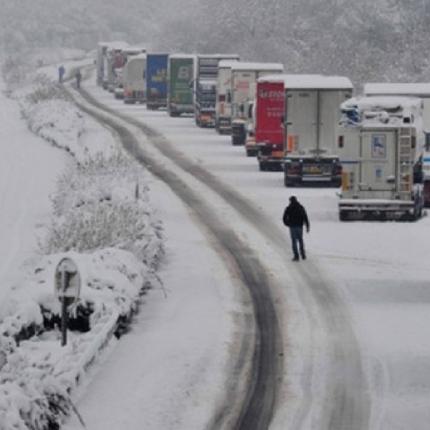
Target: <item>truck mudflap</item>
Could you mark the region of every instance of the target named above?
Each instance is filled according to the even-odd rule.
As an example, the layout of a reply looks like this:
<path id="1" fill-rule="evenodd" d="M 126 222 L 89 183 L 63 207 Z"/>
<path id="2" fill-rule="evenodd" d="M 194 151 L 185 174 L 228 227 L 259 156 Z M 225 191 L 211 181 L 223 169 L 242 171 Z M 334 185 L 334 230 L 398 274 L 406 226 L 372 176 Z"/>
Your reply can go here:
<path id="1" fill-rule="evenodd" d="M 246 123 L 243 121 L 233 121 L 231 128 L 232 134 L 232 145 L 237 146 L 241 146 L 245 145 L 247 136 Z"/>
<path id="2" fill-rule="evenodd" d="M 259 145 L 257 145 L 255 138 L 255 136 L 251 135 L 249 135 L 246 140 L 245 146 L 246 154 L 249 157 L 255 157 L 258 155 L 259 149 Z"/>
<path id="3" fill-rule="evenodd" d="M 275 144 L 271 145 L 263 144 L 257 144 L 258 148 L 258 159 L 259 167 L 260 171 L 281 171 L 285 168 L 283 166 L 284 160 L 284 151 L 280 146 Z"/>
<path id="4" fill-rule="evenodd" d="M 430 179 L 425 179 L 424 182 L 423 191 L 424 201 L 424 205 L 426 208 L 430 207 Z"/>
<path id="5" fill-rule="evenodd" d="M 342 182 L 342 166 L 338 158 L 304 159 L 286 157 L 283 164 L 284 174 L 284 184 L 286 187 L 299 186 L 315 186 L 340 187 Z"/>
<path id="6" fill-rule="evenodd" d="M 387 220 L 414 221 L 418 219 L 422 216 L 422 202 L 410 200 L 395 200 L 373 199 L 345 199 L 341 198 L 338 205 L 339 211 L 339 219 L 342 221 L 367 220 Z"/>

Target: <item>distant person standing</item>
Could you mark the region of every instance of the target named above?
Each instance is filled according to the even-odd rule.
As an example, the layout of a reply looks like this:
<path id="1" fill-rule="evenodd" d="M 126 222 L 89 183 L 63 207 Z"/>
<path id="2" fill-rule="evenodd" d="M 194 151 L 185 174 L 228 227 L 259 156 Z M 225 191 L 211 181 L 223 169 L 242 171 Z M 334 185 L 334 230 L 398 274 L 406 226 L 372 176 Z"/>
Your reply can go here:
<path id="1" fill-rule="evenodd" d="M 290 230 L 293 254 L 293 261 L 299 261 L 299 249 L 301 258 L 305 261 L 306 255 L 303 238 L 303 225 L 306 225 L 307 232 L 309 233 L 310 229 L 310 223 L 305 209 L 297 200 L 296 196 L 290 196 L 290 203 L 285 209 L 283 217 L 283 222 Z"/>
<path id="2" fill-rule="evenodd" d="M 80 69 L 77 69 L 75 76 L 76 80 L 76 86 L 78 90 L 80 87 L 82 76 L 81 71 L 80 73 Z"/>
<path id="3" fill-rule="evenodd" d="M 62 64 L 58 69 L 59 83 L 63 83 L 65 72 L 65 68 Z"/>

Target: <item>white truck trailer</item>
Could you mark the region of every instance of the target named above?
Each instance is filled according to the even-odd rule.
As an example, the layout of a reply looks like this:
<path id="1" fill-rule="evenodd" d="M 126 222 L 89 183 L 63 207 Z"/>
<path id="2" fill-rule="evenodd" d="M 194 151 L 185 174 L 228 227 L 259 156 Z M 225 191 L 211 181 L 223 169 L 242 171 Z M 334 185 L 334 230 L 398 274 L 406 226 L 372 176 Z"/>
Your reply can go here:
<path id="1" fill-rule="evenodd" d="M 134 55 L 128 59 L 123 69 L 122 77 L 122 81 L 124 93 L 124 103 L 144 103 L 146 100 L 146 65 L 147 59 L 146 54 L 137 54 L 139 55 Z"/>
<path id="2" fill-rule="evenodd" d="M 424 203 L 426 207 L 430 207 L 430 83 L 366 83 L 364 86 L 364 96 L 385 96 L 387 95 L 396 96 L 417 97 L 423 100 L 423 131 L 425 135 L 425 153 L 423 159 L 424 189 Z"/>
<path id="3" fill-rule="evenodd" d="M 124 65 L 115 69 L 115 78 L 113 84 L 115 97 L 122 99 L 124 98 L 124 85 L 123 80 L 124 70 L 127 63 L 131 58 L 144 54 L 146 54 L 146 48 L 139 46 L 129 46 L 121 50 L 121 55 L 123 60 L 120 62 Z"/>
<path id="4" fill-rule="evenodd" d="M 246 141 L 246 131 L 249 115 L 249 111 L 256 98 L 256 92 L 257 80 L 265 75 L 281 74 L 284 68 L 282 64 L 276 63 L 238 62 L 232 65 L 231 70 L 231 117 L 229 121 L 231 125 L 232 145 L 245 145 Z"/>
<path id="5" fill-rule="evenodd" d="M 215 120 L 215 128 L 218 133 L 223 134 L 230 134 L 231 130 L 231 114 L 232 92 L 231 78 L 232 74 L 231 67 L 237 63 L 237 59 L 233 61 L 229 60 L 221 60 L 218 64 L 218 72 L 216 90 Z"/>
<path id="6" fill-rule="evenodd" d="M 423 205 L 422 162 L 424 150 L 424 135 L 422 131 L 422 101 L 417 98 L 387 96 L 385 97 L 373 97 L 353 98 L 343 103 L 341 107 L 342 116 L 341 121 L 342 133 L 339 137 L 339 149 L 343 166 L 342 179 L 342 187 L 339 203 L 339 220 L 374 219 L 388 219 L 415 220 L 421 217 Z"/>
<path id="7" fill-rule="evenodd" d="M 104 66 L 105 68 L 105 61 L 104 59 L 106 55 L 109 44 L 109 42 L 100 42 L 97 44 L 96 63 L 96 79 L 97 85 L 101 86 L 103 82 L 103 80 L 105 73 Z"/>
<path id="8" fill-rule="evenodd" d="M 337 147 L 338 139 L 340 114 L 339 105 L 352 96 L 353 86 L 348 78 L 339 76 L 303 75 L 285 75 L 283 79 L 285 91 L 285 104 L 284 127 L 285 138 L 284 153 L 284 184 L 288 187 L 302 185 L 334 186 L 339 187 L 341 183 L 341 166 Z"/>

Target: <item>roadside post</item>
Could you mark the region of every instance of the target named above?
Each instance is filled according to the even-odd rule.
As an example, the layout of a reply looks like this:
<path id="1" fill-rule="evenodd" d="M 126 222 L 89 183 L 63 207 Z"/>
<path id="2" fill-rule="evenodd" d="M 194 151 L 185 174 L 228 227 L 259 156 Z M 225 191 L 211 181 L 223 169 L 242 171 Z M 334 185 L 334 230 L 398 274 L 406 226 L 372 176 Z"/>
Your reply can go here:
<path id="1" fill-rule="evenodd" d="M 68 307 L 78 301 L 80 293 L 81 279 L 77 266 L 73 260 L 69 258 L 63 258 L 57 265 L 55 273 L 55 292 L 61 303 L 62 308 L 61 311 L 61 328 L 62 336 L 61 345 L 64 346 L 67 344 L 67 333 L 68 311 Z"/>

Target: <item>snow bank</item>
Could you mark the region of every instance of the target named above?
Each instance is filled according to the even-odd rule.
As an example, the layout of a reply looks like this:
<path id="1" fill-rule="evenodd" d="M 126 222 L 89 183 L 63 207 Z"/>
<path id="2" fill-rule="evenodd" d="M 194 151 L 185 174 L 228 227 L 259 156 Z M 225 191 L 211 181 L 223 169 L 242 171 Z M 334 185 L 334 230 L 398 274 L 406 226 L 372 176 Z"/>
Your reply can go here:
<path id="1" fill-rule="evenodd" d="M 131 158 L 116 145 L 110 134 L 77 109 L 60 86 L 44 78 L 38 78 L 36 85 L 15 93 L 30 129 L 52 144 L 67 151 L 74 161 L 58 182 L 57 192 L 52 198 L 53 207 L 52 222 L 45 227 L 46 234 L 40 245 L 41 255 L 25 268 L 23 278 L 0 309 L 0 430 L 39 428 L 57 428 L 63 417 L 73 410 L 69 395 L 79 381 L 83 372 L 115 333 L 119 334 L 137 307 L 141 294 L 148 286 L 157 284 L 156 267 L 162 253 L 162 240 L 161 225 L 149 202 L 144 171 Z M 78 302 L 69 308 L 69 343 L 61 348 L 59 327 L 60 303 L 54 292 L 54 274 L 57 263 L 67 255 L 77 263 L 82 281 L 81 296 Z"/>

